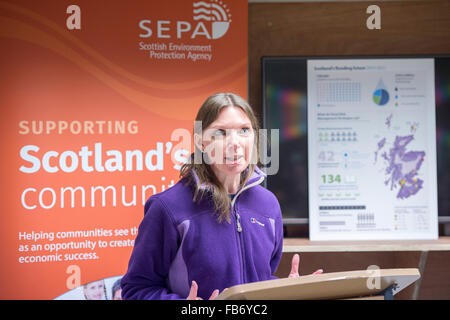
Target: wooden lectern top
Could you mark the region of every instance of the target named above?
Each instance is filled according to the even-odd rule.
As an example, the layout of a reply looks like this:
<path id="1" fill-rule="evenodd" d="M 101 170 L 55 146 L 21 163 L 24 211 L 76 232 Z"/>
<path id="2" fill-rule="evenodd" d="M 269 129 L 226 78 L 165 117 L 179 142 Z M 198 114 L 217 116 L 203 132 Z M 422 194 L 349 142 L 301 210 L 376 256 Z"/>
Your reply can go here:
<path id="1" fill-rule="evenodd" d="M 216 299 L 219 300 L 305 300 L 328 299 L 339 299 L 365 297 L 378 295 L 392 285 L 392 292 L 394 295 L 413 283 L 420 278 L 419 270 L 415 268 L 408 268 L 406 269 L 386 269 L 364 270 L 340 272 L 301 276 L 296 278 L 286 278 L 250 283 L 231 287 L 221 293 Z"/>

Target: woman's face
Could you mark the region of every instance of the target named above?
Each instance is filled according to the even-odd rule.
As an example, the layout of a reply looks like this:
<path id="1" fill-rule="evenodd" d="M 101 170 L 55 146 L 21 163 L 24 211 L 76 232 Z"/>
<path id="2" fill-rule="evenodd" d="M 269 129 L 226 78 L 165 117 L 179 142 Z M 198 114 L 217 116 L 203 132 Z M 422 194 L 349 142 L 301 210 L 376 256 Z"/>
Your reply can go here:
<path id="1" fill-rule="evenodd" d="M 87 300 L 102 300 L 104 297 L 104 284 L 102 280 L 98 281 L 97 281 L 87 284 L 84 288 L 84 293 L 86 297 Z"/>
<path id="2" fill-rule="evenodd" d="M 216 120 L 209 125 L 203 132 L 203 139 L 202 141 L 203 149 L 207 154 L 209 163 L 218 177 L 224 177 L 239 174 L 247 168 L 250 162 L 254 144 L 254 140 L 255 134 L 249 118 L 243 110 L 239 107 L 228 106 L 223 108 L 220 112 Z"/>

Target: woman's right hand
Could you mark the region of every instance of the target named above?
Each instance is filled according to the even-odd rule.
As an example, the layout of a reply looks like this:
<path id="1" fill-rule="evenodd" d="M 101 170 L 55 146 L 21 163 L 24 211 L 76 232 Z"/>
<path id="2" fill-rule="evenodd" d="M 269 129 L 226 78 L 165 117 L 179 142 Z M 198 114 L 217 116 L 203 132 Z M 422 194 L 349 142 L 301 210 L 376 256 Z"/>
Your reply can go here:
<path id="1" fill-rule="evenodd" d="M 288 278 L 295 277 L 299 277 L 299 260 L 300 258 L 298 254 L 295 254 L 292 259 L 291 266 L 291 270 L 289 276 L 288 274 Z M 323 269 L 318 269 L 312 274 L 314 275 L 323 273 Z"/>
<path id="2" fill-rule="evenodd" d="M 187 296 L 186 300 L 202 300 L 202 298 L 198 297 L 197 298 L 198 287 L 197 283 L 194 281 L 192 281 L 192 283 L 188 297 Z M 217 289 L 213 291 L 209 299 L 210 300 L 212 300 L 216 298 L 219 294 L 219 290 Z"/>

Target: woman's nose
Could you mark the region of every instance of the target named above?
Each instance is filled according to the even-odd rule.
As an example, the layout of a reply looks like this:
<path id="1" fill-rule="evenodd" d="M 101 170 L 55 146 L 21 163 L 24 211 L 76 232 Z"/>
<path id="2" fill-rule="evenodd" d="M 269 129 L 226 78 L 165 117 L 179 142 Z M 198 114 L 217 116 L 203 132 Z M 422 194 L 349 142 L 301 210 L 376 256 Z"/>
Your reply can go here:
<path id="1" fill-rule="evenodd" d="M 238 147 L 240 143 L 238 134 L 236 130 L 230 130 L 230 131 L 227 135 L 227 147 L 229 148 L 234 147 L 232 148 L 236 148 Z"/>

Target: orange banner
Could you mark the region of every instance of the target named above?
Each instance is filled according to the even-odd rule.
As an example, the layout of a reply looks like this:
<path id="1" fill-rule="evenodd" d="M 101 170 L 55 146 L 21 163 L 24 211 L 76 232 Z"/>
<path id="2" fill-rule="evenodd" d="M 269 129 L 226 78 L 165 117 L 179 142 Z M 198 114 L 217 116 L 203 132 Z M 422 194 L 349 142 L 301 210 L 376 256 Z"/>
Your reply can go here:
<path id="1" fill-rule="evenodd" d="M 0 299 L 52 299 L 56 298 L 113 299 L 114 285 L 126 271 L 138 225 L 143 216 L 143 204 L 150 195 L 167 189 L 178 180 L 178 169 L 191 151 L 191 141 L 180 140 L 180 133 L 192 132 L 193 122 L 196 112 L 207 96 L 217 92 L 233 92 L 245 97 L 247 92 L 247 1 L 234 0 L 212 1 L 143 1 L 79 0 L 75 6 L 72 1 L 30 0 L 0 1 L 0 81 L 2 176 L 2 221 L 0 234 L 2 265 Z"/>

